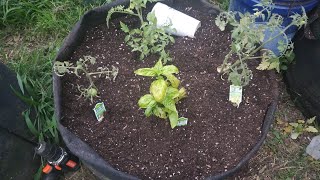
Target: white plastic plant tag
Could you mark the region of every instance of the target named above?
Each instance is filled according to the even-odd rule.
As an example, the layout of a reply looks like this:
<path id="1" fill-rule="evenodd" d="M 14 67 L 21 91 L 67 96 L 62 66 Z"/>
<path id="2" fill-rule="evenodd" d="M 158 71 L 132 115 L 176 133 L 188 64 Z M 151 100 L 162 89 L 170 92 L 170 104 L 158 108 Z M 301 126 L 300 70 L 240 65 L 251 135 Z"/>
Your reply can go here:
<path id="1" fill-rule="evenodd" d="M 242 101 L 242 86 L 240 86 L 230 85 L 229 100 L 231 102 L 236 106 L 239 107 L 239 106 Z"/>
<path id="2" fill-rule="evenodd" d="M 188 122 L 188 118 L 182 117 L 181 116 L 178 120 L 178 122 L 177 126 L 186 126 Z"/>
<path id="3" fill-rule="evenodd" d="M 100 122 L 102 121 L 104 117 L 104 113 L 106 112 L 106 109 L 103 102 L 99 103 L 97 103 L 94 108 L 93 110 L 95 114 L 97 120 Z"/>

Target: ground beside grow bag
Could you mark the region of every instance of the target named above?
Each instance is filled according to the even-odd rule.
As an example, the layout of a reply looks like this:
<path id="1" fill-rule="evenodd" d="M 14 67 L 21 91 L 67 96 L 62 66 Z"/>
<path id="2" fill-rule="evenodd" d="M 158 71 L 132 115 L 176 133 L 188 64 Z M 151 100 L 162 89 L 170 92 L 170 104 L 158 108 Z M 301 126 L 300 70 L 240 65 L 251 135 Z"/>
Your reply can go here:
<path id="1" fill-rule="evenodd" d="M 137 178 L 127 174 L 114 169 L 104 160 L 90 147 L 85 143 L 77 137 L 59 122 L 59 129 L 64 140 L 69 149 L 76 155 L 86 164 L 98 174 L 102 177 L 108 177 L 112 179 L 135 179 Z M 88 12 L 77 24 L 66 40 L 57 57 L 56 60 L 61 60 L 59 61 L 70 59 L 73 55 L 73 53 L 76 49 L 82 42 L 86 34 L 85 33 L 90 27 L 94 27 L 99 24 L 105 23 L 105 17 L 106 13 L 112 5 L 129 3 L 126 1 L 117 1 L 116 3 L 99 8 Z M 266 111 L 265 119 L 261 128 L 261 134 L 259 139 L 257 140 L 257 144 L 253 147 L 251 151 L 244 155 L 241 161 L 233 168 L 225 172 L 220 174 L 216 174 L 207 178 L 212 179 L 219 179 L 227 177 L 233 174 L 243 166 L 254 154 L 259 148 L 263 142 L 265 138 L 273 119 L 273 114 L 275 110 L 276 106 L 275 100 L 273 104 L 272 102 Z M 54 76 L 54 85 L 55 101 L 56 111 L 59 121 L 62 117 L 62 112 L 61 105 L 63 100 L 61 97 L 61 79 Z M 207 12 L 211 12 L 213 13 L 218 12 L 214 9 L 209 7 L 205 2 L 204 4 L 197 4 L 197 6 L 204 6 L 201 8 Z M 277 87 L 273 85 L 272 81 L 270 87 L 275 87 L 272 90 L 272 96 L 277 96 Z M 197 8 L 193 3 L 191 8 Z M 176 2 L 173 2 L 174 6 Z"/>

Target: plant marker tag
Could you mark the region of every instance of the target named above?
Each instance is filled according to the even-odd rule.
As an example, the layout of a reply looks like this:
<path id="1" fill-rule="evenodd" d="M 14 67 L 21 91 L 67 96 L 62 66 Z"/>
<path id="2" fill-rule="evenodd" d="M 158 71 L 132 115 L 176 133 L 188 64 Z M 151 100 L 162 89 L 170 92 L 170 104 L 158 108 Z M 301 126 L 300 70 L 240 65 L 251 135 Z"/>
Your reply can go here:
<path id="1" fill-rule="evenodd" d="M 188 122 L 188 118 L 182 117 L 181 116 L 178 120 L 178 122 L 177 126 L 186 126 Z"/>
<path id="2" fill-rule="evenodd" d="M 102 121 L 104 117 L 104 113 L 106 112 L 106 109 L 103 102 L 99 103 L 97 103 L 94 108 L 93 110 L 98 121 L 100 122 Z"/>
<path id="3" fill-rule="evenodd" d="M 230 85 L 229 100 L 231 102 L 238 107 L 239 107 L 239 106 L 242 101 L 242 86 L 240 86 Z"/>

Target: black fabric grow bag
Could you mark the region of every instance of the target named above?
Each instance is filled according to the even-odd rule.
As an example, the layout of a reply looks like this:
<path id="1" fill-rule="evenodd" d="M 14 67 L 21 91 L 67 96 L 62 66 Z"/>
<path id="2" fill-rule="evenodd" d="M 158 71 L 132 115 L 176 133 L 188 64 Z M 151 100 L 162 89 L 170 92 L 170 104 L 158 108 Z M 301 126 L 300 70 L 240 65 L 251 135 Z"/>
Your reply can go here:
<path id="1" fill-rule="evenodd" d="M 81 159 L 83 163 L 87 165 L 96 175 L 102 179 L 107 177 L 111 179 L 138 179 L 138 178 L 116 170 L 96 153 L 91 147 L 77 137 L 59 122 L 58 127 L 62 137 L 70 151 Z M 70 58 L 76 48 L 83 40 L 85 33 L 88 28 L 105 22 L 105 18 L 107 13 L 111 7 L 119 5 L 128 5 L 130 0 L 119 0 L 112 3 L 92 10 L 86 13 L 75 26 L 65 41 L 56 58 L 57 61 L 62 61 Z M 254 155 L 259 149 L 263 143 L 266 137 L 273 120 L 273 116 L 276 109 L 276 101 L 269 105 L 265 118 L 264 123 L 261 129 L 262 133 L 260 139 L 252 150 L 242 158 L 236 167 L 226 172 L 217 175 L 213 175 L 206 179 L 223 179 L 231 176 L 241 169 Z M 54 97 L 56 114 L 58 119 L 61 120 L 61 83 L 59 78 L 54 74 Z M 200 1 L 193 1 L 192 6 L 196 8 L 196 7 L 210 14 L 217 14 L 218 10 L 206 1 L 202 0 Z M 174 0 L 164 2 L 173 7 L 176 5 Z M 116 16 L 112 17 L 116 19 Z"/>
<path id="2" fill-rule="evenodd" d="M 287 85 L 287 89 L 296 105 L 302 112 L 306 117 L 310 118 L 316 115 L 318 123 L 320 123 L 320 70 L 320 40 L 309 39 L 304 36 L 304 29 L 301 29 L 294 39 L 295 47 L 294 51 L 295 55 L 295 63 L 289 66 L 284 78 Z"/>

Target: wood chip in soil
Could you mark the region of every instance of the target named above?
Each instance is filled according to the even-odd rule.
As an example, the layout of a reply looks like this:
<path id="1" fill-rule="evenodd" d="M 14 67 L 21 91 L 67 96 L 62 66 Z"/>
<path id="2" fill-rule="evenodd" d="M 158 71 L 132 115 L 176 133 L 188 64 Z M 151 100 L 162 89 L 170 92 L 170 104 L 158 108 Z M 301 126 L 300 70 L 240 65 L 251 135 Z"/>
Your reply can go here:
<path id="1" fill-rule="evenodd" d="M 103 122 L 98 123 L 92 111 L 93 107 L 89 100 L 77 99 L 76 95 L 80 95 L 75 85 L 89 85 L 85 77 L 78 78 L 72 75 L 68 75 L 62 78 L 62 107 L 63 113 L 62 123 L 77 136 L 88 144 L 116 169 L 144 179 L 163 179 L 167 178 L 180 179 L 199 179 L 224 172 L 236 166 L 243 156 L 251 150 L 260 137 L 262 124 L 268 105 L 273 101 L 276 88 L 275 78 L 271 72 L 258 71 L 251 65 L 256 65 L 260 62 L 255 62 L 250 65 L 253 72 L 253 79 L 248 87 L 244 87 L 243 101 L 238 109 L 228 101 L 229 84 L 228 80 L 222 80 L 216 69 L 222 62 L 229 49 L 230 37 L 229 32 L 221 32 L 214 24 L 214 17 L 200 11 L 185 4 L 181 4 L 177 9 L 202 21 L 202 26 L 197 32 L 194 39 L 185 37 L 175 37 L 176 43 L 167 48 L 173 58 L 172 64 L 176 65 L 180 71 L 178 77 L 181 81 L 181 85 L 187 89 L 188 97 L 184 99 L 177 105 L 179 116 L 189 118 L 188 126 L 171 129 L 169 121 L 153 117 L 148 118 L 144 116 L 144 111 L 138 107 L 137 103 L 140 97 L 149 92 L 149 86 L 153 79 L 134 75 L 134 70 L 145 67 L 152 67 L 158 59 L 157 55 L 150 56 L 143 61 L 135 60 L 138 56 L 129 49 L 124 42 L 125 35 L 121 30 L 119 24 L 120 20 L 132 26 L 139 22 L 131 17 L 124 17 L 113 21 L 109 30 L 105 24 L 91 28 L 87 32 L 84 41 L 76 50 L 70 60 L 74 62 L 84 56 L 90 55 L 97 59 L 97 64 L 90 66 L 91 71 L 103 65 L 109 67 L 114 66 L 119 67 L 119 74 L 115 81 L 96 78 L 94 80 L 100 92 L 100 97 L 94 99 L 94 103 L 105 102 L 107 113 Z"/>

